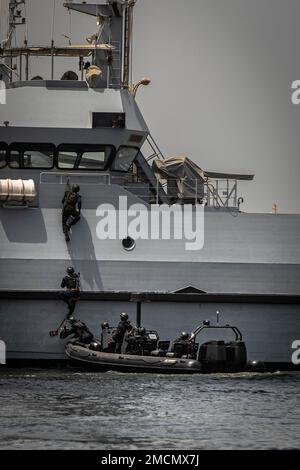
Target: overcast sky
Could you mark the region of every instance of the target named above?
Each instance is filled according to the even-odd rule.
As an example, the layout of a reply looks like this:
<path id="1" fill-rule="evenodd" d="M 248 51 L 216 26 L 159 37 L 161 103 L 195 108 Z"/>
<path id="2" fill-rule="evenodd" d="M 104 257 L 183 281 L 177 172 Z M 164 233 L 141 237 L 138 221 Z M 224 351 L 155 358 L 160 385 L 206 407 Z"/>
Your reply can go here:
<path id="1" fill-rule="evenodd" d="M 187 155 L 205 170 L 244 173 L 255 173 L 255 181 L 241 184 L 240 188 L 245 200 L 244 209 L 253 212 L 270 212 L 274 201 L 278 204 L 280 212 L 300 212 L 300 106 L 291 104 L 291 83 L 300 78 L 299 46 L 300 42 L 300 0 L 138 0 L 135 10 L 134 80 L 138 80 L 145 75 L 152 77 L 151 87 L 140 89 L 137 100 L 149 127 L 166 156 Z M 29 41 L 34 44 L 50 43 L 51 31 L 53 0 L 27 0 L 29 19 Z M 71 14 L 71 35 L 73 43 L 84 42 L 87 35 L 96 31 L 95 19 L 76 13 Z M 66 40 L 61 34 L 69 35 L 70 27 L 69 15 L 62 6 L 63 0 L 56 0 L 55 31 L 55 43 L 65 44 Z M 39 66 L 35 59 L 31 71 L 32 76 L 37 73 L 46 77 L 50 72 L 50 63 L 46 58 Z M 57 78 L 67 68 L 62 59 L 58 59 Z M 2 14 L 1 27 L 5 21 L 6 16 Z"/>

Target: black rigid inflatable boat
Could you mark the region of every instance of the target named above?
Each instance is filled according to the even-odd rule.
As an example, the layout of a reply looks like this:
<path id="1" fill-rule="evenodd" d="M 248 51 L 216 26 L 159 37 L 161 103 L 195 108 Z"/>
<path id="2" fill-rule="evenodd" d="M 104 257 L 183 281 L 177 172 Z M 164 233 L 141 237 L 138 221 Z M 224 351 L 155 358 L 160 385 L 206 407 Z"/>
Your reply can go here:
<path id="1" fill-rule="evenodd" d="M 157 332 L 147 331 L 143 348 L 137 349 L 133 352 L 128 351 L 130 342 L 130 335 L 124 338 L 121 353 L 114 352 L 111 338 L 114 330 L 110 329 L 102 333 L 101 341 L 87 345 L 71 342 L 67 343 L 65 350 L 72 364 L 86 369 L 100 371 L 109 371 L 113 370 L 126 372 L 155 373 L 167 373 L 171 374 L 178 373 L 185 374 L 219 372 L 241 372 L 247 370 L 247 354 L 245 344 L 242 340 L 242 335 L 238 328 L 230 325 L 220 326 L 211 326 L 209 322 L 203 322 L 190 336 L 190 346 L 186 355 L 181 354 L 180 347 L 174 348 L 172 352 L 168 352 L 170 341 L 160 341 Z M 226 343 L 220 340 L 204 342 L 200 347 L 196 340 L 197 335 L 207 329 L 230 330 L 235 334 L 234 341 Z"/>
<path id="2" fill-rule="evenodd" d="M 114 370 L 128 372 L 135 372 L 170 373 L 189 373 L 202 372 L 201 364 L 196 360 L 180 358 L 159 357 L 149 356 L 142 356 L 130 354 L 120 354 L 97 351 L 93 351 L 89 349 L 79 345 L 69 343 L 66 346 L 66 353 L 71 360 L 73 364 L 84 366 L 89 369 L 92 369 L 100 371 L 107 371 Z"/>

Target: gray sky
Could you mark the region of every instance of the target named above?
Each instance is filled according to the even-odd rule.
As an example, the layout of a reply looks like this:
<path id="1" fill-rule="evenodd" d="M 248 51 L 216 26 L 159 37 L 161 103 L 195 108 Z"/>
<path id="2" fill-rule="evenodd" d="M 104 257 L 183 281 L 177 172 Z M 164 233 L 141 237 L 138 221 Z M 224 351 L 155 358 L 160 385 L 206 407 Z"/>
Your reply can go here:
<path id="1" fill-rule="evenodd" d="M 300 0 L 195 0 L 138 0 L 135 10 L 134 80 L 138 80 L 147 74 L 152 80 L 151 86 L 140 90 L 137 100 L 150 129 L 166 156 L 187 155 L 206 170 L 244 173 L 255 173 L 255 181 L 241 184 L 240 189 L 245 199 L 244 209 L 253 212 L 270 212 L 274 201 L 278 204 L 280 212 L 300 212 L 300 131 L 300 107 L 291 104 L 291 83 L 300 78 L 299 52 L 300 36 L 299 20 L 300 14 Z M 29 26 L 29 39 L 32 44 L 50 43 L 53 0 L 28 0 L 31 20 Z M 95 19 L 72 12 L 72 43 L 85 41 L 85 37 L 96 30 Z M 63 0 L 56 0 L 55 42 L 63 44 L 66 40 L 60 34 L 69 34 L 69 16 L 62 6 Z M 31 73 L 46 76 L 50 70 L 50 63 L 46 58 L 41 65 L 33 63 Z M 57 75 L 69 68 L 60 60 Z"/>

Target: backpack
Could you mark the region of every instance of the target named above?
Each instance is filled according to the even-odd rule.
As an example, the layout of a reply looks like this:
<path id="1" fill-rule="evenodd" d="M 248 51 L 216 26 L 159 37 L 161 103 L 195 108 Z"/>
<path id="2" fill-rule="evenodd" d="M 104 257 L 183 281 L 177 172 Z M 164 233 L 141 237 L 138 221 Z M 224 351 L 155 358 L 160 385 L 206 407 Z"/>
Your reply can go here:
<path id="1" fill-rule="evenodd" d="M 68 279 L 68 288 L 71 289 L 79 289 L 80 287 L 80 280 L 78 275 L 76 274 L 72 275 L 67 275 Z"/>
<path id="2" fill-rule="evenodd" d="M 78 199 L 78 198 L 77 194 L 71 191 L 67 194 L 67 195 L 65 203 L 66 207 L 67 206 L 75 207 L 77 203 Z"/>

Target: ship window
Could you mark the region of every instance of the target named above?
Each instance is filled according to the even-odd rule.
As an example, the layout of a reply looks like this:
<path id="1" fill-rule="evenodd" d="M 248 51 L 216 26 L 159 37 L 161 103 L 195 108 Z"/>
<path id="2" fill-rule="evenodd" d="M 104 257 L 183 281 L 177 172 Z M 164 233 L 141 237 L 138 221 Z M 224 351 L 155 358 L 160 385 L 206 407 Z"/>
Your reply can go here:
<path id="1" fill-rule="evenodd" d="M 7 150 L 5 145 L 0 144 L 0 168 L 2 168 L 6 166 L 6 156 Z"/>
<path id="2" fill-rule="evenodd" d="M 63 144 L 58 147 L 58 167 L 61 169 L 95 170 L 105 170 L 108 166 L 114 154 L 114 146 L 80 145 Z"/>
<path id="3" fill-rule="evenodd" d="M 103 169 L 105 164 L 106 158 L 106 156 L 105 151 L 99 152 L 101 151 L 97 152 L 85 152 L 82 154 L 79 166 L 80 169 Z"/>
<path id="4" fill-rule="evenodd" d="M 112 166 L 112 170 L 119 171 L 128 171 L 131 166 L 133 163 L 139 151 L 139 149 L 134 147 L 129 147 L 121 146 L 118 151 Z"/>
<path id="5" fill-rule="evenodd" d="M 16 151 L 12 151 L 10 152 L 9 161 L 9 166 L 13 168 L 20 168 L 20 152 Z"/>
<path id="6" fill-rule="evenodd" d="M 61 151 L 63 152 L 59 152 L 58 163 L 59 168 L 62 169 L 73 169 L 76 163 L 77 157 L 78 157 L 77 153 L 73 152 L 65 152 Z"/>
<path id="7" fill-rule="evenodd" d="M 111 128 L 116 129 L 125 128 L 125 113 L 105 113 L 93 112 L 92 115 L 92 127 L 95 128 Z"/>
<path id="8" fill-rule="evenodd" d="M 21 144 L 12 144 L 10 148 L 9 157 L 9 163 L 10 167 L 15 168 L 21 168 L 52 169 L 54 162 L 54 151 L 55 147 L 50 144 Z"/>
<path id="9" fill-rule="evenodd" d="M 48 169 L 52 168 L 53 164 L 53 152 L 41 151 L 35 150 L 29 151 L 31 150 L 25 150 L 23 156 L 24 168 L 44 168 Z"/>

